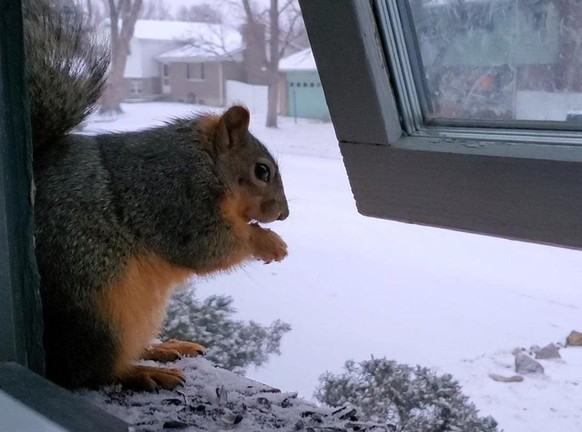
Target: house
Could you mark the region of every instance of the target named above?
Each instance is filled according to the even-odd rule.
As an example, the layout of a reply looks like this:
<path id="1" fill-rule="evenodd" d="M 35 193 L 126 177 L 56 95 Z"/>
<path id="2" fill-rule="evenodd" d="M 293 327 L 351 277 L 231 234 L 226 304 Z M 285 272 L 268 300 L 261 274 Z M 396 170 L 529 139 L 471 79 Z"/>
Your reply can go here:
<path id="1" fill-rule="evenodd" d="M 238 100 L 247 90 L 241 83 L 257 86 L 267 86 L 269 79 L 266 64 L 268 52 L 264 25 L 257 23 L 244 25 L 238 30 L 227 25 L 201 22 L 162 21 L 156 20 L 137 20 L 124 73 L 123 98 L 127 101 L 162 100 L 194 103 L 215 106 L 225 106 L 229 100 Z M 293 110 L 284 105 L 281 113 L 316 118 L 329 118 L 312 56 L 312 66 L 302 72 L 292 64 L 300 61 L 307 51 L 294 44 L 288 44 L 285 49 L 300 56 L 295 60 L 290 55 L 287 60 L 283 59 L 281 64 L 288 64 L 289 78 L 302 80 L 300 87 L 305 81 L 305 89 L 291 91 Z M 109 24 L 106 20 L 100 29 L 107 35 Z M 227 89 L 235 92 L 227 97 Z M 288 100 L 286 93 L 282 99 Z"/>
<path id="2" fill-rule="evenodd" d="M 279 69 L 283 78 L 281 82 L 280 114 L 295 117 L 329 120 L 330 116 L 311 48 L 307 48 L 280 60 L 279 65 Z"/>
<path id="3" fill-rule="evenodd" d="M 242 61 L 242 48 L 240 34 L 233 32 L 229 41 L 220 45 L 188 44 L 158 55 L 155 59 L 161 65 L 162 77 L 161 75 L 162 95 L 167 100 L 202 104 L 204 105 L 221 106 L 225 105 L 226 81 L 231 80 L 240 81 L 244 79 L 245 72 Z"/>
<path id="4" fill-rule="evenodd" d="M 225 83 L 227 79 L 244 80 L 243 55 L 244 48 L 242 35 L 236 30 L 225 25 L 202 22 L 188 22 L 145 20 L 137 20 L 135 27 L 134 36 L 131 41 L 129 54 L 124 74 L 125 79 L 124 96 L 126 100 L 152 100 L 159 99 L 175 101 L 185 101 L 220 106 L 224 104 L 225 96 Z"/>

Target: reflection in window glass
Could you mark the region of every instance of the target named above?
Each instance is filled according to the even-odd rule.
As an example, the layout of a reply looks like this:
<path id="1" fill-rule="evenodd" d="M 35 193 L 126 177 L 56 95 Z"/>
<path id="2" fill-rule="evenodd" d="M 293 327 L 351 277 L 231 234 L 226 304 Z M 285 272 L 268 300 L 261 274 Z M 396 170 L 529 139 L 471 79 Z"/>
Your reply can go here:
<path id="1" fill-rule="evenodd" d="M 574 114 L 582 109 L 582 75 L 579 71 L 582 52 L 582 3 L 574 0 L 455 0 L 409 0 L 421 56 L 428 99 L 427 118 L 448 118 L 518 120 L 546 120 L 563 121 L 577 118 Z"/>

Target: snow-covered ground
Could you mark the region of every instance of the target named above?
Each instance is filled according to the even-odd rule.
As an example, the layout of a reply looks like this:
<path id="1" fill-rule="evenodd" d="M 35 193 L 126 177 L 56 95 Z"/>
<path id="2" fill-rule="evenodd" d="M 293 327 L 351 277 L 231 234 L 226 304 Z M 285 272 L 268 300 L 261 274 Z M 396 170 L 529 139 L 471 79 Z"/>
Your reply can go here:
<path id="1" fill-rule="evenodd" d="M 290 255 L 283 263 L 267 265 L 253 264 L 230 274 L 195 283 L 200 297 L 216 293 L 233 295 L 241 318 L 267 323 L 279 317 L 294 327 L 283 339 L 282 356 L 273 358 L 265 368 L 250 372 L 249 377 L 310 399 L 323 371 L 339 371 L 346 359 L 360 360 L 382 356 L 402 362 L 434 367 L 455 376 L 484 415 L 493 415 L 506 432 L 578 432 L 582 430 L 582 348 L 561 349 L 562 361 L 543 361 L 545 376 L 529 377 L 520 383 L 501 383 L 490 380 L 488 373 L 513 375 L 513 348 L 564 341 L 571 329 L 582 330 L 582 252 L 368 218 L 358 215 L 331 124 L 281 118 L 280 129 L 266 129 L 263 118 L 252 118 L 251 130 L 270 147 L 280 163 L 291 210 L 290 219 L 271 225 L 289 244 Z M 109 121 L 94 116 L 86 131 L 139 129 L 201 108 L 190 105 L 163 103 L 125 105 L 126 115 Z"/>

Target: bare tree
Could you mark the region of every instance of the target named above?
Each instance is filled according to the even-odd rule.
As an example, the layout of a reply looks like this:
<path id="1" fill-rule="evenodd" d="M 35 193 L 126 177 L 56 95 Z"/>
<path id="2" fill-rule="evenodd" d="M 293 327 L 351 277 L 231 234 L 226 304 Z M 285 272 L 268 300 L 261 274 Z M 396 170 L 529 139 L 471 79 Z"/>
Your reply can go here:
<path id="1" fill-rule="evenodd" d="M 271 0 L 271 4 L 269 13 L 270 35 L 269 45 L 270 49 L 270 55 L 267 62 L 268 80 L 268 106 L 266 124 L 267 127 L 278 127 L 278 107 L 279 93 L 278 89 L 279 77 L 279 60 L 282 56 L 279 52 L 280 34 L 278 0 Z"/>
<path id="2" fill-rule="evenodd" d="M 109 14 L 108 9 L 108 5 L 107 0 L 75 0 L 82 4 L 87 17 L 88 22 L 90 23 L 93 29 L 97 30 L 104 22 Z"/>
<path id="3" fill-rule="evenodd" d="M 100 0 L 52 0 L 52 4 L 65 13 L 79 13 L 83 15 L 83 21 L 85 25 L 85 31 L 89 32 L 94 31 L 103 20 L 104 16 L 98 2 Z"/>
<path id="4" fill-rule="evenodd" d="M 176 19 L 177 17 L 180 21 L 203 22 L 217 24 L 221 24 L 223 21 L 222 12 L 211 5 L 211 4 L 205 3 L 199 5 L 183 6 L 179 9 Z"/>
<path id="5" fill-rule="evenodd" d="M 266 60 L 265 65 L 268 87 L 268 103 L 266 127 L 278 127 L 279 86 L 279 60 L 285 56 L 286 50 L 300 39 L 306 40 L 304 27 L 300 9 L 296 0 L 285 0 L 281 6 L 278 0 L 270 0 L 270 7 L 266 10 L 257 10 L 250 0 L 242 0 L 243 7 L 249 33 L 261 31 L 266 28 L 269 47 L 269 55 Z M 255 34 L 252 40 L 261 40 L 260 36 Z"/>
<path id="6" fill-rule="evenodd" d="M 150 0 L 145 2 L 139 14 L 139 19 L 155 20 L 168 21 L 174 19 L 166 3 L 158 0 Z"/>
<path id="7" fill-rule="evenodd" d="M 142 0 L 108 0 L 109 8 L 111 35 L 111 67 L 109 83 L 102 100 L 100 113 L 121 113 L 122 111 L 120 104 L 123 98 L 124 71 L 126 66 L 128 56 L 130 52 L 130 43 L 134 33 L 135 25 L 142 7 Z"/>
<path id="8" fill-rule="evenodd" d="M 238 5 L 244 24 L 242 29 L 245 35 L 246 49 L 244 65 L 246 70 L 247 82 L 254 84 L 267 82 L 268 90 L 267 127 L 277 127 L 278 122 L 279 88 L 280 77 L 279 72 L 279 62 L 286 54 L 290 47 L 308 47 L 308 41 L 300 9 L 297 0 L 285 0 L 281 6 L 278 0 L 271 0 L 268 8 L 261 8 L 251 0 L 231 0 L 230 3 L 235 9 Z M 216 17 L 222 20 L 222 16 L 218 10 L 215 16 L 212 12 L 213 8 L 202 7 L 202 9 L 196 9 L 196 14 L 203 13 L 204 22 L 210 23 L 207 31 L 202 34 L 195 35 L 184 42 L 196 46 L 209 54 L 217 56 L 228 60 L 235 61 L 232 44 L 228 42 L 233 30 L 224 26 L 214 26 L 210 25 Z M 269 45 L 268 55 L 266 55 L 265 43 Z M 233 16 L 238 12 L 233 9 Z M 179 11 L 186 12 L 184 8 Z"/>

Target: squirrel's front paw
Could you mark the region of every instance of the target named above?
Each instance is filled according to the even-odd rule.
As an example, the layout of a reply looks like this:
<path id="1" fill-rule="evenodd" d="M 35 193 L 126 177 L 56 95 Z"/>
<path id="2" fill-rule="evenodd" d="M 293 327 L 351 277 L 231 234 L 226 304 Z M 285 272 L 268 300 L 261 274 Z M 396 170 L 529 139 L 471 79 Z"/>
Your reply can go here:
<path id="1" fill-rule="evenodd" d="M 278 234 L 271 230 L 263 228 L 257 225 L 253 225 L 254 231 L 252 236 L 253 250 L 253 255 L 267 264 L 276 261 L 281 261 L 288 255 L 288 248 L 286 243 Z"/>

